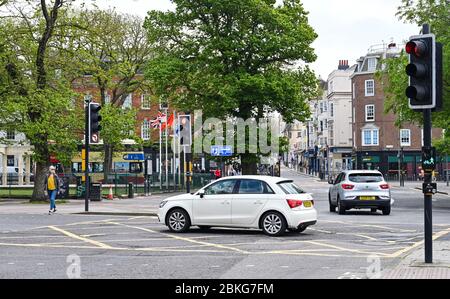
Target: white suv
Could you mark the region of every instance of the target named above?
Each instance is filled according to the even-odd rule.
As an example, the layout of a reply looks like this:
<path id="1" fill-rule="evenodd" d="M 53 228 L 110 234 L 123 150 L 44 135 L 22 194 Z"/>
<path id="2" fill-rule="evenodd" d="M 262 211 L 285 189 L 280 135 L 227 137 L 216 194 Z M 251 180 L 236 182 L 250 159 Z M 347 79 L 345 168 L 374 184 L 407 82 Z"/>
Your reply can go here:
<path id="1" fill-rule="evenodd" d="M 385 180 L 383 176 L 379 171 L 361 170 L 354 170 L 352 171 L 345 171 L 339 174 L 335 180 L 330 180 L 329 183 L 333 185 L 329 189 L 329 202 L 330 212 L 335 212 L 337 207 L 339 215 L 345 214 L 346 210 L 353 209 L 371 209 L 372 213 L 381 210 L 384 215 L 389 215 L 391 212 L 392 199 L 389 185 Z"/>
<path id="2" fill-rule="evenodd" d="M 184 194 L 168 198 L 161 202 L 158 214 L 159 221 L 168 226 L 172 232 L 185 232 L 192 226 L 198 226 L 202 229 L 207 229 L 213 227 L 226 227 L 262 229 L 268 236 L 279 236 L 288 231 L 303 232 L 308 226 L 313 225 L 317 222 L 317 214 L 312 196 L 302 190 L 290 180 L 276 177 L 262 176 L 234 176 L 215 181 L 204 187 L 194 194 Z"/>

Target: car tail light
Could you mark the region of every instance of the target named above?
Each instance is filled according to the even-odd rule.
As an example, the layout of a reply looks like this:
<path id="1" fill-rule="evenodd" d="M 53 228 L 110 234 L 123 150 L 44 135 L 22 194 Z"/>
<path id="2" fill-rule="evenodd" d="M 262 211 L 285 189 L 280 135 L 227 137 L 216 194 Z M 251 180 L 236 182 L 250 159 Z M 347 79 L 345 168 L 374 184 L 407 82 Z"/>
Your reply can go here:
<path id="1" fill-rule="evenodd" d="M 288 204 L 291 209 L 301 206 L 304 203 L 301 200 L 287 199 L 287 202 Z"/>
<path id="2" fill-rule="evenodd" d="M 349 184 L 342 184 L 342 188 L 345 190 L 351 190 L 356 186 Z"/>
<path id="3" fill-rule="evenodd" d="M 382 187 L 380 188 L 385 190 L 390 188 L 389 184 L 383 184 L 379 186 Z"/>

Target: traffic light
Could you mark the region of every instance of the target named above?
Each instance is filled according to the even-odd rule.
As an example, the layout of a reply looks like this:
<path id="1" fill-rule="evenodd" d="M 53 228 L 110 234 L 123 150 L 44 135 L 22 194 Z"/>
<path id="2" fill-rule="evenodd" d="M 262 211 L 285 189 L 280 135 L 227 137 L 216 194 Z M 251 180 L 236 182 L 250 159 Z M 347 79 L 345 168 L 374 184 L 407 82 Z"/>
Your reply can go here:
<path id="1" fill-rule="evenodd" d="M 434 34 L 424 34 L 426 35 L 412 36 L 406 46 L 406 51 L 409 55 L 409 63 L 406 68 L 406 73 L 409 77 L 409 85 L 406 91 L 406 95 L 409 99 L 409 105 L 412 110 L 439 109 L 442 105 L 442 94 L 438 86 L 442 85 L 442 72 L 439 67 L 439 64 L 442 65 L 442 47 L 436 43 Z"/>
<path id="2" fill-rule="evenodd" d="M 180 139 L 180 145 L 183 146 L 190 147 L 192 144 L 192 133 L 191 116 L 189 115 L 180 115 L 178 120 L 179 128 L 178 128 Z"/>
<path id="3" fill-rule="evenodd" d="M 100 132 L 102 128 L 99 122 L 103 119 L 99 113 L 102 107 L 97 103 L 90 103 L 89 106 L 89 128 L 90 144 L 98 144 L 100 140 L 99 136 L 99 132 Z"/>

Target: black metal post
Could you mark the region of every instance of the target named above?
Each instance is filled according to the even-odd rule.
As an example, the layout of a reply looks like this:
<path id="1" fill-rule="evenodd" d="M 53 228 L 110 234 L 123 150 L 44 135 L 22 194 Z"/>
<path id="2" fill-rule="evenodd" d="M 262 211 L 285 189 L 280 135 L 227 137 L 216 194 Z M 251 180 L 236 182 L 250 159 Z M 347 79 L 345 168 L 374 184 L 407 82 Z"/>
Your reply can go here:
<path id="1" fill-rule="evenodd" d="M 190 153 L 186 153 L 186 159 L 185 163 L 186 167 L 185 173 L 186 179 L 186 191 L 189 195 L 190 193 L 191 185 L 190 181 L 192 173 L 191 175 L 190 170 Z"/>
<path id="2" fill-rule="evenodd" d="M 425 263 L 433 263 L 433 244 L 432 235 L 433 231 L 432 226 L 432 194 L 424 194 L 424 207 L 425 229 Z M 424 147 L 431 147 L 432 143 L 432 124 L 431 109 L 426 109 L 423 111 L 424 125 Z M 424 183 L 432 183 L 432 172 L 425 172 Z M 424 24 L 422 32 L 424 34 L 430 34 L 430 28 L 428 24 Z"/>
<path id="3" fill-rule="evenodd" d="M 85 212 L 89 212 L 89 205 L 90 189 L 89 168 L 89 154 L 90 150 L 89 145 L 90 138 L 89 125 L 89 108 L 91 100 L 87 100 L 86 102 L 85 121 Z"/>

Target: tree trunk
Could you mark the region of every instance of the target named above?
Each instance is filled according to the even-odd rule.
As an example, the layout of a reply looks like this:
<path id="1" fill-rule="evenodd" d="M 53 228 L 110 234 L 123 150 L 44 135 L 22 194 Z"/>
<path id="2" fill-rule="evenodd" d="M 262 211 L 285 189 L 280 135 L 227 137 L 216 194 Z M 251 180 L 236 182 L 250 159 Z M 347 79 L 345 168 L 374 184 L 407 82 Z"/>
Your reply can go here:
<path id="1" fill-rule="evenodd" d="M 38 162 L 36 164 L 35 176 L 34 187 L 32 196 L 31 201 L 42 201 L 47 199 L 47 197 L 45 194 L 45 178 L 48 172 L 48 163 Z"/>
<path id="2" fill-rule="evenodd" d="M 256 158 L 255 154 L 251 154 L 247 153 L 241 155 L 241 161 L 242 171 L 242 175 L 257 175 L 257 161 L 256 163 L 257 157 Z"/>
<path id="3" fill-rule="evenodd" d="M 109 181 L 108 179 L 111 172 L 112 172 L 113 154 L 114 149 L 112 145 L 108 144 L 104 144 L 104 181 L 105 183 L 109 183 Z"/>

